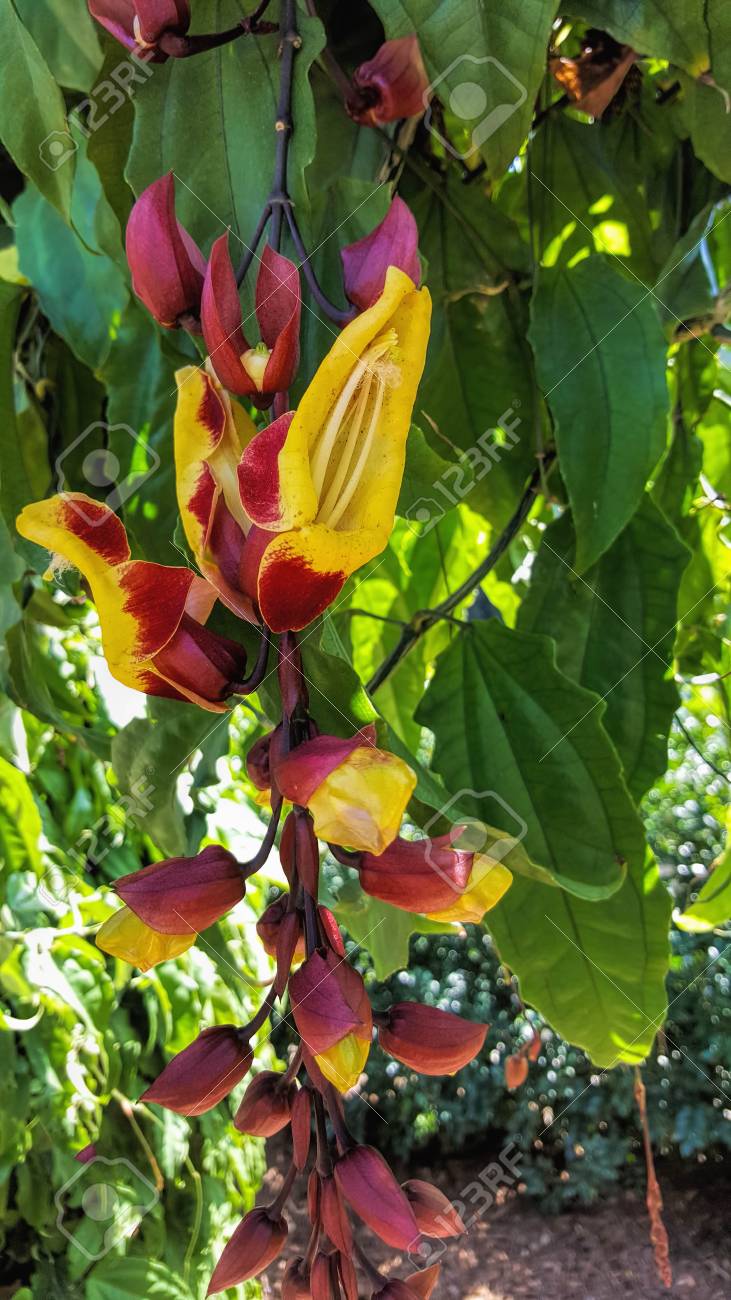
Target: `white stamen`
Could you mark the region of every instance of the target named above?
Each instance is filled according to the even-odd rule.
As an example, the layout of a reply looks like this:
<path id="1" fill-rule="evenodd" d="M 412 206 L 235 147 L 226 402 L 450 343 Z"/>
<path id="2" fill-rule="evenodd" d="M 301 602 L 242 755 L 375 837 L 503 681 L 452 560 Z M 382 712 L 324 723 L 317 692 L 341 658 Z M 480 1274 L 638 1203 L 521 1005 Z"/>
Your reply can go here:
<path id="1" fill-rule="evenodd" d="M 349 504 L 361 480 L 375 436 L 382 409 L 386 388 L 386 384 L 382 376 L 377 375 L 377 390 L 368 430 L 360 452 L 359 458 L 346 486 L 327 522 L 330 527 L 336 527 Z"/>

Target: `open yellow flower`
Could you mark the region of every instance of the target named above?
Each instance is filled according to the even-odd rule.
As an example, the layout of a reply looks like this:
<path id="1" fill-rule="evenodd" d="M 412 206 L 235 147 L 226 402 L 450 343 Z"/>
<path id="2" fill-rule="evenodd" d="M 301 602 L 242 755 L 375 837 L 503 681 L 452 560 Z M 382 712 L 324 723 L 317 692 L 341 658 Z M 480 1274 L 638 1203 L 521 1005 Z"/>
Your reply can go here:
<path id="1" fill-rule="evenodd" d="M 253 437 L 251 423 L 210 374 L 188 368 L 177 375 L 180 393 L 175 430 L 178 498 L 187 538 L 202 569 L 228 605 L 245 616 L 258 613 L 273 631 L 297 630 L 307 625 L 331 603 L 349 576 L 384 548 L 391 531 L 404 468 L 406 443 L 416 392 L 425 361 L 431 306 L 427 289 L 417 290 L 411 278 L 395 267 L 389 267 L 382 295 L 342 331 L 307 389 L 296 412 L 288 412 Z"/>

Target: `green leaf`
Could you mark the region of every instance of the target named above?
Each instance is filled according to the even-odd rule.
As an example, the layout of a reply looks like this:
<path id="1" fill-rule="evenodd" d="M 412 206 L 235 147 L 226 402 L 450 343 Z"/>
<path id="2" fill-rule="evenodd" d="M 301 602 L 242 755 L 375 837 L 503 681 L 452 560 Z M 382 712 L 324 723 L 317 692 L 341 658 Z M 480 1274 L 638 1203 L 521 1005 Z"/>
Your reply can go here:
<path id="1" fill-rule="evenodd" d="M 36 42 L 56 81 L 68 89 L 85 92 L 90 90 L 101 68 L 102 57 L 97 34 L 100 30 L 90 16 L 87 0 L 15 0 L 16 8 L 24 24 Z M 120 52 L 118 47 L 116 64 L 120 64 Z"/>
<path id="2" fill-rule="evenodd" d="M 519 612 L 518 625 L 522 630 L 550 634 L 556 641 L 558 666 L 567 676 L 599 695 L 607 703 L 603 723 L 621 756 L 629 789 L 637 801 L 667 766 L 667 735 L 680 698 L 671 677 L 679 581 L 691 555 L 647 495 L 635 516 L 598 563 L 581 578 L 572 567 L 575 541 L 570 513 L 546 529 L 531 575 L 531 585 Z"/>
<path id="3" fill-rule="evenodd" d="M 30 867 L 38 873 L 43 869 L 38 845 L 42 830 L 40 816 L 34 800 L 31 787 L 25 774 L 5 759 L 0 756 L 0 861 L 8 871 L 20 871 Z"/>
<path id="4" fill-rule="evenodd" d="M 0 114 L 0 138 L 19 169 L 36 184 L 41 192 L 65 218 L 69 220 L 74 173 L 75 144 L 69 132 L 63 97 L 37 45 L 19 17 L 13 0 L 6 0 L 0 8 L 0 77 L 3 87 L 3 99 Z"/>
<path id="5" fill-rule="evenodd" d="M 410 938 L 413 933 L 425 934 L 449 932 L 453 927 L 448 923 L 440 923 L 406 912 L 366 895 L 357 884 L 352 889 L 347 884 L 341 891 L 333 907 L 337 919 L 347 930 L 353 940 L 370 953 L 377 979 L 384 980 L 395 971 L 408 967 Z"/>
<path id="6" fill-rule="evenodd" d="M 437 662 L 435 676 L 417 715 L 436 734 L 435 767 L 455 790 L 455 773 L 468 765 L 477 782 L 462 789 L 465 805 L 486 818 L 523 841 L 528 854 L 558 880 L 588 898 L 603 895 L 621 885 L 627 860 L 644 854 L 642 827 L 626 789 L 616 753 L 601 725 L 602 707 L 598 697 L 568 680 L 555 666 L 553 643 L 549 638 L 508 629 L 493 619 L 486 623 L 470 623 Z"/>
<path id="7" fill-rule="evenodd" d="M 608 899 L 591 903 L 519 878 L 489 916 L 489 926 L 502 958 L 519 977 L 522 995 L 565 1038 L 583 1048 L 598 1067 L 609 1068 L 623 1061 L 638 1062 L 647 1056 L 667 1010 L 664 983 L 669 956 L 667 935 L 671 904 L 650 854 L 645 861 L 634 858 L 622 888 Z"/>
<path id="8" fill-rule="evenodd" d="M 669 60 L 697 76 L 709 67 L 708 40 L 704 0 L 636 0 L 628 5 L 627 0 L 571 0 L 568 4 L 562 5 L 562 12 L 581 19 L 608 32 L 620 42 L 628 44 L 645 55 Z"/>
<path id="9" fill-rule="evenodd" d="M 681 118 L 690 134 L 695 154 L 720 180 L 731 182 L 731 117 L 728 110 L 728 92 L 725 86 L 705 84 L 682 75 L 683 99 L 681 110 Z"/>
<path id="10" fill-rule="evenodd" d="M 601 706 L 596 696 L 569 682 L 552 665 L 548 638 L 509 631 L 493 621 L 481 626 L 473 623 L 440 661 L 420 713 L 435 733 L 435 766 L 452 788 L 461 785 L 463 795 L 492 788 L 526 825 L 524 844 L 538 863 L 573 872 L 582 881 L 618 875 L 618 859 L 628 862 L 628 873 L 621 887 L 609 897 L 590 901 L 518 876 L 500 904 L 489 913 L 489 926 L 504 959 L 520 978 L 522 994 L 563 1036 L 585 1048 L 599 1066 L 644 1057 L 663 1013 L 669 901 L 653 863 L 647 860 L 642 827 L 623 784 L 617 756 L 599 723 Z M 479 813 L 480 799 L 471 798 L 473 809 Z"/>
<path id="11" fill-rule="evenodd" d="M 607 258 L 592 256 L 572 267 L 543 268 L 539 275 L 530 334 L 540 381 L 555 419 L 561 472 L 569 494 L 577 533 L 576 570 L 582 574 L 605 552 L 637 510 L 648 479 L 664 448 L 668 397 L 665 376 L 666 345 L 651 301 L 640 285 L 626 279 Z"/>
<path id="12" fill-rule="evenodd" d="M 14 527 L 17 514 L 33 496 L 26 446 L 18 431 L 15 404 L 14 381 L 14 355 L 16 331 L 21 307 L 27 291 L 23 286 L 0 281 L 0 351 L 2 358 L 0 365 L 0 417 L 4 434 L 0 446 L 0 510 L 8 528 L 12 530 L 18 552 L 32 563 L 39 553 L 38 548 L 18 537 Z M 13 567 L 5 571 L 10 577 Z M 20 576 L 13 572 L 13 578 Z"/>
<path id="13" fill-rule="evenodd" d="M 272 182 L 274 131 L 279 80 L 278 34 L 255 38 L 244 38 L 190 59 L 173 59 L 155 69 L 154 75 L 135 94 L 135 131 L 127 177 L 137 193 L 170 169 L 176 174 L 177 216 L 207 251 L 213 238 L 232 228 L 231 255 L 237 262 L 251 237 Z M 296 55 L 293 118 L 297 124 L 289 154 L 289 187 L 299 213 L 306 217 L 309 202 L 303 174 L 314 153 L 314 110 L 307 72 L 324 44 L 321 23 L 304 16 L 300 8 L 297 24 L 304 43 Z M 195 6 L 195 21 L 201 31 L 227 30 L 242 19 L 242 7 L 238 0 L 199 1 Z"/>
<path id="14" fill-rule="evenodd" d="M 377 715 L 352 665 L 335 623 L 329 613 L 323 618 L 319 635 L 316 629 L 304 633 L 300 640 L 304 674 L 310 695 L 310 711 L 324 731 L 344 737 L 351 736 L 360 728 L 374 721 Z"/>
<path id="15" fill-rule="evenodd" d="M 56 332 L 64 338 L 78 358 L 91 368 L 96 369 L 108 354 L 119 318 L 128 300 L 128 291 L 122 272 L 106 257 L 94 252 L 65 224 L 51 205 L 31 186 L 13 204 L 18 227 L 16 232 L 21 268 L 37 292 L 43 309 Z"/>
<path id="16" fill-rule="evenodd" d="M 546 49 L 558 4 L 555 0 L 506 0 L 499 5 L 460 0 L 372 0 L 390 39 L 416 31 L 434 92 L 448 109 L 448 123 L 455 126 L 454 145 L 461 157 L 473 158 L 482 154 L 493 177 L 501 175 L 516 155 L 528 132 L 539 87 L 544 77 Z M 441 137 L 439 122 L 426 115 L 438 141 Z"/>
<path id="17" fill-rule="evenodd" d="M 681 929 L 694 933 L 704 933 L 726 923 L 731 917 L 731 813 L 727 818 L 727 843 L 724 850 L 714 863 L 709 878 L 705 881 L 694 902 L 681 914 L 674 917 L 675 924 Z"/>
<path id="18" fill-rule="evenodd" d="M 183 1281 L 164 1264 L 153 1259 L 143 1259 L 138 1257 L 120 1258 L 114 1253 L 99 1262 L 88 1275 L 85 1286 L 85 1300 L 137 1300 L 143 1295 L 151 1300 L 189 1300 L 190 1291 Z"/>

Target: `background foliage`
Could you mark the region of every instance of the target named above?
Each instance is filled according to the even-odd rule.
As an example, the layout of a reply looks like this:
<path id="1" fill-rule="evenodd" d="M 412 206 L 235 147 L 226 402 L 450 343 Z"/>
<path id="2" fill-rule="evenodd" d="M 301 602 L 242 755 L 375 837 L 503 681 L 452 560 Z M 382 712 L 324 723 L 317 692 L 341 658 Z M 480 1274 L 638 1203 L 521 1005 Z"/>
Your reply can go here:
<path id="1" fill-rule="evenodd" d="M 628 1071 L 598 1072 L 646 1057 L 665 1015 L 670 902 L 652 851 L 682 912 L 723 846 L 729 710 L 729 393 L 726 321 L 731 253 L 731 73 L 728 5 L 717 3 L 550 2 L 382 1 L 320 7 L 334 51 L 349 71 L 383 40 L 417 28 L 453 150 L 426 124 L 385 134 L 352 124 L 320 62 L 324 28 L 301 7 L 292 188 L 322 282 L 341 304 L 338 245 L 366 233 L 385 213 L 391 181 L 415 211 L 436 316 L 395 531 L 387 551 L 351 582 L 341 603 L 304 638 L 305 665 L 320 726 L 340 734 L 377 714 L 381 733 L 422 760 L 414 825 L 475 814 L 509 835 L 526 828 L 509 861 L 520 872 L 484 936 L 412 938 L 414 987 L 493 1021 L 486 1056 L 455 1083 L 404 1088 L 391 1068 L 367 1080 L 406 1143 L 501 1128 L 533 1145 L 526 1183 L 551 1201 L 589 1198 L 635 1156 Z M 5 1241 L 2 1284 L 32 1296 L 195 1296 L 263 1169 L 260 1149 L 234 1133 L 225 1107 L 193 1125 L 130 1108 L 148 1078 L 205 1023 L 246 1017 L 264 971 L 245 906 L 184 957 L 143 976 L 97 952 L 92 929 L 112 910 L 108 882 L 140 864 L 217 837 L 237 848 L 259 823 L 241 757 L 271 711 L 267 694 L 221 723 L 185 705 L 134 702 L 108 682 L 91 610 L 73 574 L 42 584 L 48 557 L 13 532 L 22 505 L 64 485 L 91 491 L 86 457 L 101 446 L 117 459 L 116 482 L 136 556 L 180 563 L 170 439 L 175 367 L 197 358 L 188 336 L 158 330 L 132 295 L 121 236 L 135 194 L 169 168 L 176 172 L 180 218 L 206 250 L 227 225 L 245 242 L 270 184 L 277 38 L 245 41 L 119 81 L 128 59 L 90 20 L 83 0 L 0 0 L 2 223 L 0 258 L 0 630 L 1 1028 L 4 1059 L 0 1155 Z M 723 1001 L 729 974 L 721 934 L 673 934 L 669 1022 L 647 1069 L 654 1132 L 660 1147 L 715 1156 L 728 1141 L 717 1089 L 729 1083 Z M 573 56 L 590 24 L 633 46 L 644 58 L 601 122 L 562 104 L 545 62 L 548 43 Z M 374 975 L 402 988 L 414 919 L 365 901 L 334 875 L 338 914 Z M 442 617 L 415 622 L 412 648 L 370 698 L 363 689 L 414 617 L 454 594 L 503 533 L 537 464 L 541 471 L 528 519 L 479 586 Z M 454 116 L 448 93 L 464 82 L 466 54 L 488 114 L 506 101 L 506 68 L 526 97 L 472 150 L 473 124 Z M 545 1041 L 521 1093 L 505 1095 L 501 1059 L 527 1025 L 516 987 Z M 331 342 L 330 326 L 305 311 L 300 387 Z M 196 29 L 226 28 L 247 10 L 238 0 L 195 0 Z M 674 733 L 669 776 L 667 740 L 683 691 L 684 724 L 716 772 Z M 721 928 L 730 915 L 717 874 L 705 922 Z M 110 1222 L 140 1229 L 104 1254 Z M 72 1160 L 91 1141 L 114 1169 Z"/>

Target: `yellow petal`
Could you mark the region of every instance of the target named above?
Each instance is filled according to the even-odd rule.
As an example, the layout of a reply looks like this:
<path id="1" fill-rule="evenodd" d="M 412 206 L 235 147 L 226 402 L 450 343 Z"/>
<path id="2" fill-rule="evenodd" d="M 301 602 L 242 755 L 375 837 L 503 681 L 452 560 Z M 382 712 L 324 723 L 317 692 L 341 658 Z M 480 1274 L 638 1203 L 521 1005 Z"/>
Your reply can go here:
<path id="1" fill-rule="evenodd" d="M 96 935 L 96 944 L 100 949 L 137 967 L 144 972 L 161 962 L 176 957 L 189 949 L 196 942 L 197 934 L 174 935 L 158 933 L 141 921 L 128 907 L 124 906 L 103 924 Z"/>
<path id="2" fill-rule="evenodd" d="M 364 1039 L 351 1032 L 321 1055 L 315 1055 L 315 1061 L 322 1073 L 340 1092 L 345 1093 L 356 1085 L 365 1067 L 371 1046 L 370 1039 Z"/>
<path id="3" fill-rule="evenodd" d="M 369 746 L 364 746 L 356 749 L 322 781 L 309 800 L 308 807 L 313 816 L 315 832 L 320 839 L 377 855 L 381 854 L 397 836 L 405 810 L 416 784 L 416 775 L 398 756 Z"/>
<path id="4" fill-rule="evenodd" d="M 451 907 L 441 911 L 427 914 L 430 919 L 441 921 L 453 921 L 479 923 L 485 914 L 497 904 L 510 887 L 513 878 L 510 870 L 501 863 L 486 855 L 475 854 L 472 870 L 467 887 L 464 892 Z"/>

